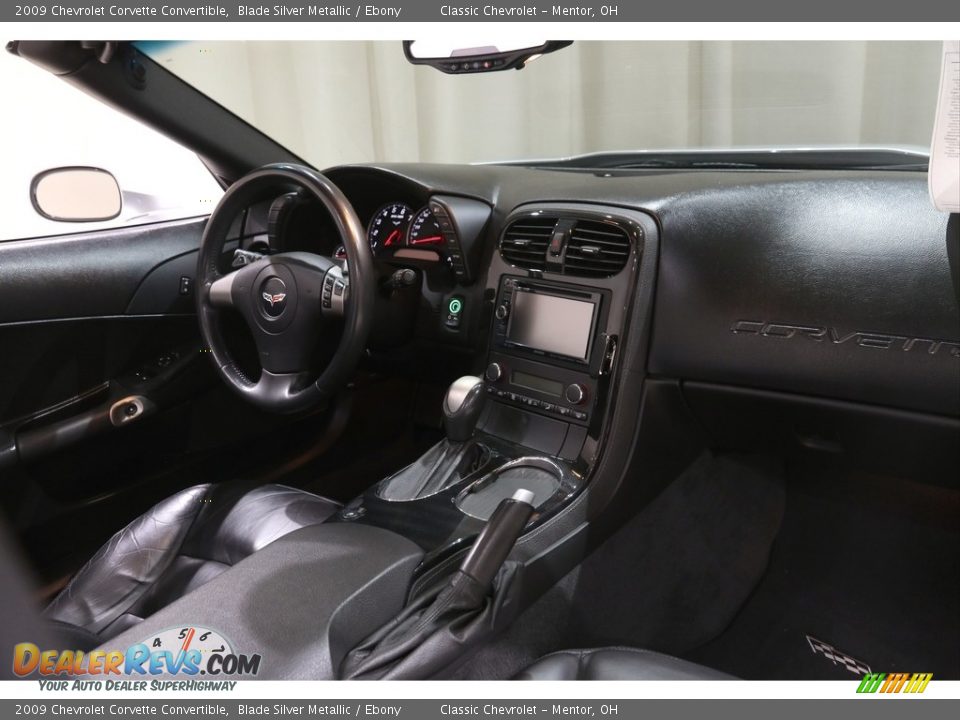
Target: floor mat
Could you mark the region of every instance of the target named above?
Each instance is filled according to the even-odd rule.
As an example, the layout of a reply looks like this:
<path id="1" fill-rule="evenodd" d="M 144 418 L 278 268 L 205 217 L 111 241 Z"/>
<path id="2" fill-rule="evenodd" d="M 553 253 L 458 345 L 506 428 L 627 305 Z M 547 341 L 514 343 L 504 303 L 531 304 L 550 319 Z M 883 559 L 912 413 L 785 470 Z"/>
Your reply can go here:
<path id="1" fill-rule="evenodd" d="M 960 492 L 890 479 L 805 470 L 790 473 L 784 524 L 772 550 L 768 572 L 728 630 L 715 640 L 686 656 L 746 679 L 853 679 L 857 666 L 868 666 L 874 672 L 932 672 L 935 678 L 960 680 Z"/>
<path id="2" fill-rule="evenodd" d="M 510 677 L 538 657 L 555 650 L 616 645 L 636 646 L 679 655 L 718 635 L 728 626 L 765 571 L 769 550 L 780 526 L 784 503 L 783 478 L 778 462 L 759 458 L 705 455 L 693 464 L 636 517 L 626 524 L 513 624 L 503 636 L 481 650 L 457 673 L 456 677 L 492 679 Z"/>

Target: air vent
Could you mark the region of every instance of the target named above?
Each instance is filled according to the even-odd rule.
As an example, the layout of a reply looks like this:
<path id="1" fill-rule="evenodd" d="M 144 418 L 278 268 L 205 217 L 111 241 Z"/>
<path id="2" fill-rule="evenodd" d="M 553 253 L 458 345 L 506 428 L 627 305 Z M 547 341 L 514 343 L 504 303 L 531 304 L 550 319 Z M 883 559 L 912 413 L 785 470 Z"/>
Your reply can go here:
<path id="1" fill-rule="evenodd" d="M 546 266 L 546 252 L 558 220 L 556 217 L 543 217 L 537 216 L 524 218 L 516 221 L 509 226 L 505 232 L 500 245 L 500 254 L 505 261 L 517 267 L 536 270 L 544 270 Z"/>
<path id="2" fill-rule="evenodd" d="M 630 255 L 630 241 L 626 232 L 619 226 L 608 222 L 579 219 L 571 231 L 567 245 L 564 262 L 563 274 L 588 277 L 605 277 L 617 274 L 625 265 Z"/>

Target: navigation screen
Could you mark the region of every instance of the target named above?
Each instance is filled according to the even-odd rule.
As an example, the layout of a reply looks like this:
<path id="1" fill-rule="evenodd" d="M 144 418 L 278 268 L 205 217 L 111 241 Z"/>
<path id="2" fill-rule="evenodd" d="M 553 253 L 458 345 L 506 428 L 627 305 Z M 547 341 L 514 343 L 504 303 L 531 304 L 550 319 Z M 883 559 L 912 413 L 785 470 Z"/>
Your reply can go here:
<path id="1" fill-rule="evenodd" d="M 582 360 L 587 359 L 594 309 L 594 303 L 553 295 L 524 291 L 518 289 L 513 295 L 513 307 L 507 336 L 509 341 L 529 348 Z"/>

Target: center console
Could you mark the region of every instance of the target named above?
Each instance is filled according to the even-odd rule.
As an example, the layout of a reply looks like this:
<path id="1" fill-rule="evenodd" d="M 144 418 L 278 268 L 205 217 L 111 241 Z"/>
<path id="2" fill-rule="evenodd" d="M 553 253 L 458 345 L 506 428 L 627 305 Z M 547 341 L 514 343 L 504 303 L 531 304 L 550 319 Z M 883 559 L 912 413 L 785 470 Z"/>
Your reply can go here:
<path id="1" fill-rule="evenodd" d="M 483 315 L 490 319 L 487 350 L 477 364 L 477 376 L 462 377 L 451 385 L 442 408 L 447 436 L 420 459 L 379 484 L 342 510 L 340 520 L 386 527 L 412 540 L 425 550 L 423 568 L 462 551 L 481 530 L 499 504 L 521 490 L 528 495 L 533 509 L 526 531 L 551 519 L 585 488 L 602 449 L 614 396 L 618 344 L 623 339 L 643 249 L 643 229 L 629 214 L 595 206 L 546 204 L 515 211 L 507 218 L 486 272 Z"/>

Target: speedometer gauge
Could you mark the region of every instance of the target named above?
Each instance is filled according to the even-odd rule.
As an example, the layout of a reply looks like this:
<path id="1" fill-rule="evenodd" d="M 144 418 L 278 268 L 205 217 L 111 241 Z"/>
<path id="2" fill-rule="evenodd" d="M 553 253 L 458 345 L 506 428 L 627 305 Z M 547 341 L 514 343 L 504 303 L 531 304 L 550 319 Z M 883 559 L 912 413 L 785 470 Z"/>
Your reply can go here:
<path id="1" fill-rule="evenodd" d="M 368 227 L 368 238 L 371 249 L 375 252 L 403 247 L 406 236 L 408 226 L 413 216 L 413 211 L 411 207 L 403 203 L 393 203 L 380 208 L 372 218 Z"/>
<path id="2" fill-rule="evenodd" d="M 445 241 L 439 224 L 434 214 L 429 207 L 425 207 L 416 213 L 410 225 L 407 241 L 407 245 L 411 247 L 425 247 L 443 245 Z"/>

